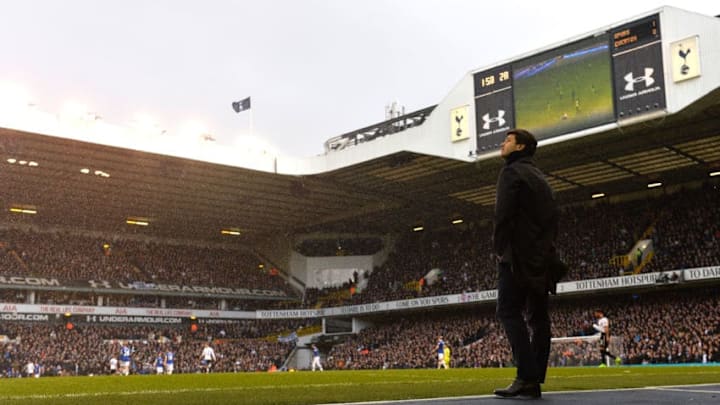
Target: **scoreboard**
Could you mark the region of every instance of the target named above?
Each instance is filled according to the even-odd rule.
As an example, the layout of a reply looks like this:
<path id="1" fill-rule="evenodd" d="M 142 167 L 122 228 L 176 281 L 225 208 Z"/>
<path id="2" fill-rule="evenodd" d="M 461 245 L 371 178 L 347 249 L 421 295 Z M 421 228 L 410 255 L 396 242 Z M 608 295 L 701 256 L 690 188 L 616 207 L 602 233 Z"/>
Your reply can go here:
<path id="1" fill-rule="evenodd" d="M 483 147 L 489 147 L 490 145 L 499 146 L 508 130 L 514 127 L 514 114 L 511 71 L 511 67 L 508 65 L 495 68 L 474 76 L 475 94 L 476 122 L 478 142 L 478 150 L 485 151 L 481 147 L 481 139 Z"/>
<path id="2" fill-rule="evenodd" d="M 631 23 L 613 31 L 612 36 L 612 41 L 613 51 L 620 51 L 629 48 L 633 48 L 660 40 L 659 23 L 658 16 L 656 15 Z"/>
<path id="3" fill-rule="evenodd" d="M 633 22 L 612 31 L 613 48 L 614 82 L 616 96 L 615 100 L 616 106 L 617 119 L 625 119 L 666 108 L 666 102 L 661 43 L 658 14 L 643 19 Z"/>
<path id="4" fill-rule="evenodd" d="M 527 128 L 541 140 L 575 132 L 666 108 L 659 15 L 650 16 L 572 43 L 477 73 L 473 75 L 478 154 L 498 149 L 508 130 L 515 127 Z"/>

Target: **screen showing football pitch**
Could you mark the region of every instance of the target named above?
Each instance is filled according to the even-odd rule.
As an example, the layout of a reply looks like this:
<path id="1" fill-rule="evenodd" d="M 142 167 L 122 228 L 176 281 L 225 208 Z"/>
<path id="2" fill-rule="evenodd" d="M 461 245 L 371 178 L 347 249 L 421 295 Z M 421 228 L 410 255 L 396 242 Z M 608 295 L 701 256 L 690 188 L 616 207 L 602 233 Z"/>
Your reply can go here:
<path id="1" fill-rule="evenodd" d="M 598 35 L 514 63 L 512 67 L 515 118 L 516 127 L 528 129 L 535 134 L 538 140 L 597 126 L 614 121 L 615 117 L 613 100 L 612 69 L 608 35 Z"/>

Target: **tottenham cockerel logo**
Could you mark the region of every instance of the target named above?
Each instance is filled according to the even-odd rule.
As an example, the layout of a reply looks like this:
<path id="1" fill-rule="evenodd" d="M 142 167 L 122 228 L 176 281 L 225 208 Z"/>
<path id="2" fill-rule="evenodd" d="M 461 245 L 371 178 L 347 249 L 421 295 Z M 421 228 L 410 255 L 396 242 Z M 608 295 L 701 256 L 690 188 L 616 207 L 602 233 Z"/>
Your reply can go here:
<path id="1" fill-rule="evenodd" d="M 502 127 L 506 122 L 504 118 L 505 112 L 504 110 L 498 110 L 496 117 L 490 117 L 489 113 L 484 114 L 482 117 L 484 123 L 482 127 L 485 130 L 489 130 L 492 123 L 497 123 L 498 127 Z"/>
<path id="2" fill-rule="evenodd" d="M 635 84 L 638 83 L 644 82 L 646 88 L 650 86 L 656 82 L 652 76 L 654 72 L 654 68 L 644 68 L 644 76 L 634 77 L 633 73 L 631 72 L 625 75 L 624 78 L 626 82 L 625 89 L 626 91 L 631 92 L 635 90 Z"/>

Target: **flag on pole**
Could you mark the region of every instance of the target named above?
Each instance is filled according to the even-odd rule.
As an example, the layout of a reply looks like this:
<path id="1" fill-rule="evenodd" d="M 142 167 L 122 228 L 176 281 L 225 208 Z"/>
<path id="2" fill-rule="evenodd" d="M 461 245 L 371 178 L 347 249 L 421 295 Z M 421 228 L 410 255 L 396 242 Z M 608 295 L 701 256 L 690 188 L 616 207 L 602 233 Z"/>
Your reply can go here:
<path id="1" fill-rule="evenodd" d="M 239 101 L 232 102 L 232 106 L 233 110 L 237 113 L 239 113 L 243 111 L 248 110 L 251 108 L 251 99 L 252 98 L 248 97 Z"/>

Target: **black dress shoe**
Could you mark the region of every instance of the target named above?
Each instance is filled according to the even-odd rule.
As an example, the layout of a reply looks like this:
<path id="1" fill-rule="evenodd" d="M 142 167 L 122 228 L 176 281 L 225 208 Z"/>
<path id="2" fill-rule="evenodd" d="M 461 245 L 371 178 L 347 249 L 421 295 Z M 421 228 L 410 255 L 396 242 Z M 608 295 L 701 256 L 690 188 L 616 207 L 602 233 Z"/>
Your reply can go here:
<path id="1" fill-rule="evenodd" d="M 540 384 L 535 382 L 527 382 L 517 379 L 516 378 L 511 385 L 503 389 L 495 389 L 494 394 L 500 397 L 507 398 L 519 398 L 536 399 L 541 398 L 541 393 Z"/>

